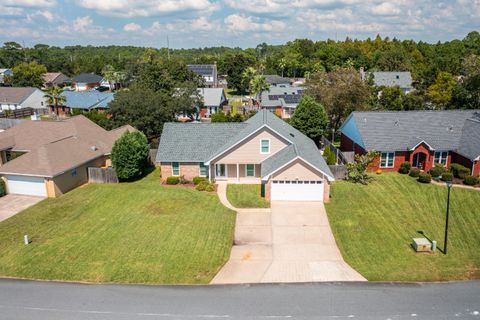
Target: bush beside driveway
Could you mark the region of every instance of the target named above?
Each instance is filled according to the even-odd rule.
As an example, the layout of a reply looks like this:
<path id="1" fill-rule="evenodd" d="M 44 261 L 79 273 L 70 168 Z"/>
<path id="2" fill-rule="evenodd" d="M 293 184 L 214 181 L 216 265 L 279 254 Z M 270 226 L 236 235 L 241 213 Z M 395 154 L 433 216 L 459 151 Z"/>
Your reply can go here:
<path id="1" fill-rule="evenodd" d="M 217 196 L 196 191 L 192 189 L 160 186 L 159 172 L 155 171 L 140 181 L 110 185 L 90 185 L 76 189 L 56 199 L 47 199 L 7 220 L 0 223 L 0 276 L 45 279 L 99 282 L 150 283 L 208 283 L 228 259 L 232 242 L 235 217 L 234 212 L 221 205 Z M 23 243 L 23 234 L 28 234 L 33 242 L 26 247 Z"/>
<path id="2" fill-rule="evenodd" d="M 415 253 L 410 246 L 413 237 L 423 237 L 418 231 L 423 231 L 426 236 L 437 241 L 440 250 L 443 246 L 447 191 L 446 187 L 429 184 L 420 184 L 413 178 L 395 173 L 375 175 L 375 180 L 368 186 L 341 181 L 332 184 L 332 202 L 325 205 L 337 243 L 346 261 L 369 280 L 382 281 L 431 281 L 480 279 L 480 191 L 452 188 L 449 227 L 449 244 L 448 255 L 443 255 L 439 250 L 435 254 Z"/>

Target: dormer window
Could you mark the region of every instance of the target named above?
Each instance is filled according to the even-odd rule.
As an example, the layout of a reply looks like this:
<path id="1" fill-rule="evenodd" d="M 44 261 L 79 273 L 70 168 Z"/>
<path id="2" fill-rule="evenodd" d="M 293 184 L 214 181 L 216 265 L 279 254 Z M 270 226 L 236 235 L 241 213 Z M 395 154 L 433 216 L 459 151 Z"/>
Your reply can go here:
<path id="1" fill-rule="evenodd" d="M 268 139 L 262 139 L 260 149 L 261 147 L 261 153 L 264 154 L 269 154 L 270 152 L 270 140 Z"/>

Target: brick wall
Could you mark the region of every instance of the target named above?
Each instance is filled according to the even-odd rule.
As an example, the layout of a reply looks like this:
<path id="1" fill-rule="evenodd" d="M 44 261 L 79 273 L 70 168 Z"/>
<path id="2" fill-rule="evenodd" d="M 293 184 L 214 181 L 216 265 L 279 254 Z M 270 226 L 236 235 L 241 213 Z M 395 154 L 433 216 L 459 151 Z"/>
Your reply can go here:
<path id="1" fill-rule="evenodd" d="M 190 181 L 195 177 L 199 176 L 199 163 L 180 163 L 180 176 L 183 176 L 185 179 Z M 165 181 L 167 177 L 172 176 L 172 168 L 171 163 L 161 163 L 160 165 L 161 169 L 162 181 Z"/>

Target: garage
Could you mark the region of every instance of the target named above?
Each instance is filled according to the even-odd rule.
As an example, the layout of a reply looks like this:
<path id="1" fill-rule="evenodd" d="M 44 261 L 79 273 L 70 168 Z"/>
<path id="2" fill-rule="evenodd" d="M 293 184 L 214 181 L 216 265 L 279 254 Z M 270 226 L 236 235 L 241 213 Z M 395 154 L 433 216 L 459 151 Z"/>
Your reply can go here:
<path id="1" fill-rule="evenodd" d="M 324 188 L 324 184 L 322 180 L 273 180 L 271 186 L 271 200 L 274 201 L 323 201 Z"/>
<path id="2" fill-rule="evenodd" d="M 43 177 L 21 176 L 11 175 L 7 175 L 7 189 L 8 193 L 13 194 L 17 194 L 37 196 L 42 196 L 46 197 L 47 193 L 45 183 Z"/>

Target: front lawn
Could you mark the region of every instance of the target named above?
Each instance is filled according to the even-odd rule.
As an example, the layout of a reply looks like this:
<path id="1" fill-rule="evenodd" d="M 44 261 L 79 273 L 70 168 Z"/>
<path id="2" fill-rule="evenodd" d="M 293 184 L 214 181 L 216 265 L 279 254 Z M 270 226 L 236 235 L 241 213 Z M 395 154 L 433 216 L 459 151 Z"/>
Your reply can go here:
<path id="1" fill-rule="evenodd" d="M 261 184 L 228 184 L 227 189 L 227 197 L 229 201 L 234 207 L 239 208 L 267 208 L 271 206 L 261 195 Z"/>
<path id="2" fill-rule="evenodd" d="M 410 246 L 413 237 L 423 237 L 418 231 L 423 231 L 426 236 L 437 241 L 439 249 L 443 248 L 447 188 L 430 184 L 420 184 L 413 178 L 395 173 L 376 175 L 374 181 L 367 186 L 340 181 L 334 183 L 331 190 L 332 200 L 326 207 L 330 222 L 338 245 L 346 261 L 369 280 L 382 281 L 431 281 L 473 279 L 480 279 L 480 191 L 453 188 L 451 192 L 451 204 L 449 228 L 448 254 L 444 255 L 439 250 L 435 254 L 423 253 L 415 253 Z"/>
<path id="3" fill-rule="evenodd" d="M 156 171 L 140 181 L 113 185 L 102 185 L 94 184 L 79 188 L 56 199 L 47 199 L 0 224 L 0 276 L 96 282 L 154 283 L 208 283 L 228 259 L 233 239 L 234 213 L 220 204 L 217 196 L 185 188 L 160 186 L 159 172 Z M 23 234 L 28 234 L 33 242 L 26 247 L 23 243 Z"/>

